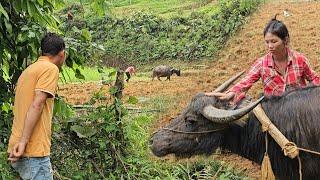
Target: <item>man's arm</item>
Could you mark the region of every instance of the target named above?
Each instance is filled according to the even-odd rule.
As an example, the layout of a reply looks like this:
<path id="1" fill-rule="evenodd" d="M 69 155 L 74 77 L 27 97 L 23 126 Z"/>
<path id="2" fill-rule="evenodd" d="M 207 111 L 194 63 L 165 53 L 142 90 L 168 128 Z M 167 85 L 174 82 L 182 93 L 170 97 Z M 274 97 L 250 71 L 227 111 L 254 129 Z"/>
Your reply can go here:
<path id="1" fill-rule="evenodd" d="M 46 101 L 46 100 L 50 95 L 44 92 L 40 91 L 36 91 L 35 94 L 33 101 L 30 106 L 26 115 L 24 125 L 22 136 L 19 142 L 13 147 L 12 151 L 9 156 L 9 160 L 12 162 L 16 161 L 24 154 L 25 148 L 32 134 L 34 128 L 40 117 L 43 110 L 44 105 Z"/>

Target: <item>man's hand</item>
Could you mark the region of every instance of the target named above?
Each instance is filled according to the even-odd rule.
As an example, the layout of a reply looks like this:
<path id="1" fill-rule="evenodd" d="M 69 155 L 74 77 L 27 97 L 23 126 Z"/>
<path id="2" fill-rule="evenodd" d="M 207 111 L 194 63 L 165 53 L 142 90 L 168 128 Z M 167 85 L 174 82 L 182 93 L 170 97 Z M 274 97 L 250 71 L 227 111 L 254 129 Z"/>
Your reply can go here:
<path id="1" fill-rule="evenodd" d="M 223 93 L 217 92 L 209 92 L 204 94 L 207 96 L 214 96 L 220 99 L 221 100 L 232 100 L 234 98 L 235 94 L 234 92 Z"/>
<path id="2" fill-rule="evenodd" d="M 9 156 L 8 160 L 12 163 L 14 163 L 24 154 L 27 143 L 25 142 L 20 142 L 16 144 L 15 145 L 12 150 Z"/>

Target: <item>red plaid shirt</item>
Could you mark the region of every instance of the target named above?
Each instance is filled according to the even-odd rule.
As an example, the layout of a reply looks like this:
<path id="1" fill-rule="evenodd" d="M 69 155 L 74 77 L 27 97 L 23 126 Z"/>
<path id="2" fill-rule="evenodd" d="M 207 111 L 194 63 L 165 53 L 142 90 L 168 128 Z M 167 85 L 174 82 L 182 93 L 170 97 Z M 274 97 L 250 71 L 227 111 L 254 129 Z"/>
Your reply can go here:
<path id="1" fill-rule="evenodd" d="M 299 53 L 288 48 L 287 50 L 288 54 L 288 61 L 286 73 L 284 77 L 275 69 L 275 65 L 273 61 L 272 55 L 273 54 L 269 53 L 263 57 L 259 58 L 252 66 L 246 76 L 238 83 L 229 90 L 236 93 L 235 100 L 233 101 L 237 102 L 243 98 L 244 98 L 245 92 L 249 90 L 252 85 L 261 78 L 263 83 L 265 96 L 278 96 L 282 95 L 285 91 L 298 88 L 304 87 L 308 86 L 306 80 L 310 82 L 314 85 L 319 85 L 320 81 L 319 76 L 312 70 L 306 57 Z"/>

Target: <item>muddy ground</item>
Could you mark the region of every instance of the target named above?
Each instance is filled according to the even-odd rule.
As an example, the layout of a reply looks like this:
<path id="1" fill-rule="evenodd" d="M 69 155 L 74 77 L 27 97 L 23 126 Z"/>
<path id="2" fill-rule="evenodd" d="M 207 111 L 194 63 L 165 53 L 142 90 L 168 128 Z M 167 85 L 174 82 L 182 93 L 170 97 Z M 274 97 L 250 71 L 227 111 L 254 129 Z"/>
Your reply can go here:
<path id="1" fill-rule="evenodd" d="M 287 26 L 289 30 L 291 47 L 305 54 L 309 59 L 314 70 L 320 74 L 320 68 L 319 64 L 320 58 L 320 13 L 318 12 L 320 5 L 320 1 L 270 1 L 260 6 L 257 12 L 247 19 L 247 23 L 230 39 L 225 47 L 218 56 L 211 59 L 198 62 L 175 64 L 175 66 L 180 66 L 182 70 L 182 76 L 179 77 L 173 76 L 170 81 L 163 81 L 139 80 L 134 77 L 125 85 L 124 94 L 125 98 L 131 96 L 150 98 L 158 96 L 175 97 L 180 97 L 172 99 L 174 107 L 169 107 L 167 111 L 160 114 L 159 119 L 155 122 L 153 130 L 159 128 L 165 125 L 170 121 L 171 117 L 175 117 L 187 104 L 195 93 L 202 91 L 211 91 L 221 83 L 233 75 L 242 70 L 247 70 L 252 63 L 266 52 L 262 33 L 265 25 L 276 13 L 280 13 L 278 19 L 282 20 Z M 88 101 L 91 95 L 100 88 L 107 89 L 107 85 L 100 85 L 96 82 L 90 82 L 90 83 L 59 85 L 59 94 L 65 97 L 67 101 L 73 104 L 82 104 Z M 249 177 L 258 178 L 260 173 L 259 166 L 243 158 L 233 154 L 212 155 L 213 158 L 222 160 L 238 169 L 244 170 Z M 249 92 L 251 95 L 256 96 L 261 90 L 261 84 L 259 81 Z M 284 17 L 284 10 L 288 11 L 290 16 Z"/>

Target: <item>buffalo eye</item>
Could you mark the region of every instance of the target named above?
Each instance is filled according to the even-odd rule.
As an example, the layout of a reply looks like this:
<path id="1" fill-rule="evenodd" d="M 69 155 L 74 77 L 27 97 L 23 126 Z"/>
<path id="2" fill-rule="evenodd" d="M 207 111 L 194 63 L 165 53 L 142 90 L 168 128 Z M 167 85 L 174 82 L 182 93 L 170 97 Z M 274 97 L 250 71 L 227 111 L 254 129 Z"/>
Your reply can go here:
<path id="1" fill-rule="evenodd" d="M 193 127 L 196 123 L 197 121 L 195 119 L 191 118 L 186 118 L 185 121 L 187 127 Z"/>

